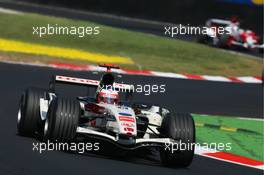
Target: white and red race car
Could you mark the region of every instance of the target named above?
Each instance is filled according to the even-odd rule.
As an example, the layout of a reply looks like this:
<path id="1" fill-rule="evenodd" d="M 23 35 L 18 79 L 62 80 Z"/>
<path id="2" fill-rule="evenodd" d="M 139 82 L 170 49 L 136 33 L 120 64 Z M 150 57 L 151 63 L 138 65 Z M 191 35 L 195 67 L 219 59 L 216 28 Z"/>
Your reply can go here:
<path id="1" fill-rule="evenodd" d="M 216 19 L 210 19 L 206 21 L 206 25 L 207 30 L 206 34 L 201 35 L 199 39 L 199 42 L 207 44 L 214 46 L 225 48 L 240 48 L 250 50 L 254 50 L 258 51 L 263 52 L 264 46 L 261 42 L 260 37 L 257 36 L 256 33 L 251 30 L 247 30 L 240 28 L 240 23 L 235 19 L 230 20 Z M 220 30 L 218 29 L 223 28 Z M 222 31 L 221 33 L 219 32 Z"/>
<path id="2" fill-rule="evenodd" d="M 193 158 L 195 145 L 195 128 L 193 119 L 190 114 L 171 111 L 156 105 L 148 105 L 140 103 L 133 103 L 131 99 L 132 93 L 133 85 L 116 83 L 114 74 L 110 70 L 118 67 L 111 65 L 100 65 L 107 68 L 100 81 L 96 80 L 62 76 L 55 75 L 50 83 L 49 89 L 45 90 L 37 88 L 29 88 L 21 96 L 17 122 L 18 134 L 26 136 L 41 136 L 45 141 L 72 142 L 76 142 L 76 140 L 88 140 L 95 139 L 107 142 L 121 150 L 129 151 L 144 147 L 153 149 L 159 152 L 161 161 L 166 166 L 174 166 L 185 167 L 191 164 Z M 58 84 L 68 84 L 84 86 L 90 89 L 95 88 L 95 95 L 91 97 L 87 96 L 82 97 L 70 98 L 63 97 L 57 94 L 55 86 Z M 180 144 L 185 144 L 185 149 L 175 149 L 176 144 L 180 148 Z M 125 92 L 124 99 L 119 96 L 121 92 Z M 175 150 L 171 151 L 172 146 Z"/>

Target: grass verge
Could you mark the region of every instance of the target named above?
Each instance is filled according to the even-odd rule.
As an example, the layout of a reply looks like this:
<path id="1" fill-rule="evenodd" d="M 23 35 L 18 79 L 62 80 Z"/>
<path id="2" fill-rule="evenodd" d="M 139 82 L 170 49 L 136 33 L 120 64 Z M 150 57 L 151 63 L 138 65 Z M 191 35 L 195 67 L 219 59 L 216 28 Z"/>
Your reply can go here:
<path id="1" fill-rule="evenodd" d="M 252 133 L 239 131 L 234 132 L 230 131 L 225 131 L 218 129 L 214 128 L 202 127 L 196 126 L 196 137 L 198 143 L 231 143 L 232 150 L 228 151 L 225 151 L 257 160 L 264 161 L 264 155 L 263 148 L 264 144 L 263 141 L 263 137 L 264 121 L 258 121 L 241 119 L 233 117 L 213 116 L 206 116 L 194 114 L 193 115 L 196 123 L 204 123 L 216 125 L 220 125 L 226 127 L 235 128 L 239 128 L 251 131 L 253 131 Z"/>
<path id="2" fill-rule="evenodd" d="M 77 49 L 90 52 L 99 53 L 107 55 L 114 55 L 132 59 L 137 64 L 133 65 L 123 65 L 124 68 L 147 69 L 161 71 L 181 73 L 217 75 L 232 76 L 255 75 L 261 75 L 262 67 L 262 62 L 245 56 L 227 53 L 217 49 L 194 43 L 177 40 L 124 30 L 105 26 L 85 21 L 72 20 L 68 19 L 26 13 L 22 14 L 10 14 L 0 13 L 0 26 L 5 26 L 0 28 L 0 38 L 40 44 L 44 45 Z M 100 34 L 81 38 L 75 35 L 52 35 L 40 37 L 33 35 L 33 27 L 40 26 L 48 26 L 46 24 L 62 26 L 100 26 Z M 19 59 L 26 57 L 24 54 L 10 54 L 10 52 L 1 52 L 10 58 Z M 87 64 L 93 62 L 88 62 L 81 61 L 76 58 L 75 63 Z M 61 58 L 44 56 L 46 60 L 62 59 Z M 42 61 L 43 56 L 37 56 L 38 61 Z"/>

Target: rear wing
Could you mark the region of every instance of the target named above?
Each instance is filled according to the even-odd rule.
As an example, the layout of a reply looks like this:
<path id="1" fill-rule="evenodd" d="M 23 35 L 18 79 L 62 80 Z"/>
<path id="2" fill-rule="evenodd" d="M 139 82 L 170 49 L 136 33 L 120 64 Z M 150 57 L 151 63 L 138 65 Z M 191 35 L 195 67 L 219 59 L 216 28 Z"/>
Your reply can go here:
<path id="1" fill-rule="evenodd" d="M 231 21 L 227 20 L 219 19 L 210 19 L 206 21 L 206 26 L 210 26 L 212 23 L 226 25 L 231 25 L 232 24 Z"/>
<path id="2" fill-rule="evenodd" d="M 99 64 L 99 67 L 103 67 L 107 68 L 106 72 L 111 72 L 112 67 L 114 69 L 119 69 L 121 68 L 117 65 L 113 64 Z"/>
<path id="3" fill-rule="evenodd" d="M 53 76 L 49 86 L 51 91 L 55 92 L 55 87 L 56 83 L 60 83 L 67 84 L 77 85 L 91 87 L 97 87 L 100 85 L 100 81 L 97 80 L 85 79 L 73 77 L 64 76 L 56 75 L 57 76 Z M 114 89 L 121 92 L 132 92 L 134 91 L 134 87 L 133 85 L 117 83 L 114 83 L 113 86 Z"/>

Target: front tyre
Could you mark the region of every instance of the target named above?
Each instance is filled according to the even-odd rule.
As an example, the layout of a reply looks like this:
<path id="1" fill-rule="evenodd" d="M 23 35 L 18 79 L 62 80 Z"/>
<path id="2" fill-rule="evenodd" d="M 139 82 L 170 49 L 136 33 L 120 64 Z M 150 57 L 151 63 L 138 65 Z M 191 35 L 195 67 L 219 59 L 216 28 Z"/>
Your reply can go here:
<path id="1" fill-rule="evenodd" d="M 44 123 L 41 119 L 40 112 L 40 98 L 44 98 L 46 93 L 45 90 L 37 88 L 30 88 L 23 92 L 23 93 L 20 99 L 19 109 L 17 119 L 17 126 L 18 134 L 26 136 L 32 136 L 37 132 L 38 132 L 43 129 L 42 128 Z"/>
<path id="2" fill-rule="evenodd" d="M 185 149 L 172 151 L 171 149 L 169 150 L 165 148 L 161 148 L 160 153 L 160 155 L 161 161 L 164 166 L 175 167 L 186 167 L 190 165 L 192 161 L 194 154 L 195 144 L 194 146 L 195 140 L 195 127 L 193 119 L 191 115 L 187 113 L 168 113 L 164 118 L 161 125 L 160 132 L 163 137 L 166 137 L 174 139 L 176 141 L 180 141 L 182 145 L 183 144 L 187 145 L 189 146 Z M 181 145 L 178 145 L 178 149 L 179 147 Z"/>
<path id="3" fill-rule="evenodd" d="M 53 100 L 50 105 L 44 127 L 44 140 L 48 140 L 62 142 L 68 142 L 72 141 L 75 137 L 77 128 L 79 123 L 80 111 L 81 111 L 79 102 L 75 99 L 63 98 L 61 98 L 60 97 Z"/>

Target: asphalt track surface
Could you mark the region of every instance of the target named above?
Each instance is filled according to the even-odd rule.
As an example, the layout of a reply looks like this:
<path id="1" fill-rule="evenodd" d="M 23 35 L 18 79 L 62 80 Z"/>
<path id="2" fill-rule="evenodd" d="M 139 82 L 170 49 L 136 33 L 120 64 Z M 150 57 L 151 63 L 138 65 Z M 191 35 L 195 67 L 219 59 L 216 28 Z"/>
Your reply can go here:
<path id="1" fill-rule="evenodd" d="M 45 152 L 41 154 L 33 150 L 32 142 L 38 142 L 35 139 L 17 136 L 16 123 L 19 96 L 25 88 L 34 86 L 41 87 L 47 87 L 50 76 L 56 74 L 81 77 L 86 78 L 99 78 L 99 75 L 95 75 L 87 72 L 78 72 L 62 70 L 56 70 L 51 68 L 37 67 L 0 63 L 0 91 L 1 95 L 0 108 L 0 135 L 1 139 L 0 150 L 0 174 L 24 175 L 33 174 L 43 175 L 52 174 L 100 174 L 124 174 L 128 175 L 153 174 L 161 175 L 170 174 L 202 174 L 213 174 L 217 175 L 230 174 L 234 175 L 253 174 L 262 174 L 261 170 L 233 164 L 198 156 L 195 156 L 191 166 L 183 169 L 175 169 L 162 167 L 159 162 L 137 157 L 131 157 L 123 159 L 115 159 L 90 153 L 86 155 L 73 154 L 57 151 L 53 151 Z M 152 95 L 140 100 L 164 104 L 175 105 L 180 111 L 205 112 L 224 114 L 234 114 L 248 116 L 256 116 L 261 114 L 261 85 L 255 85 L 209 82 L 189 80 L 182 80 L 135 76 L 126 76 L 120 79 L 132 83 L 150 83 L 154 84 L 167 83 L 167 89 L 166 93 L 160 96 Z M 72 94 L 74 90 L 68 89 L 66 93 Z M 140 95 L 138 94 L 135 100 L 139 100 Z"/>

